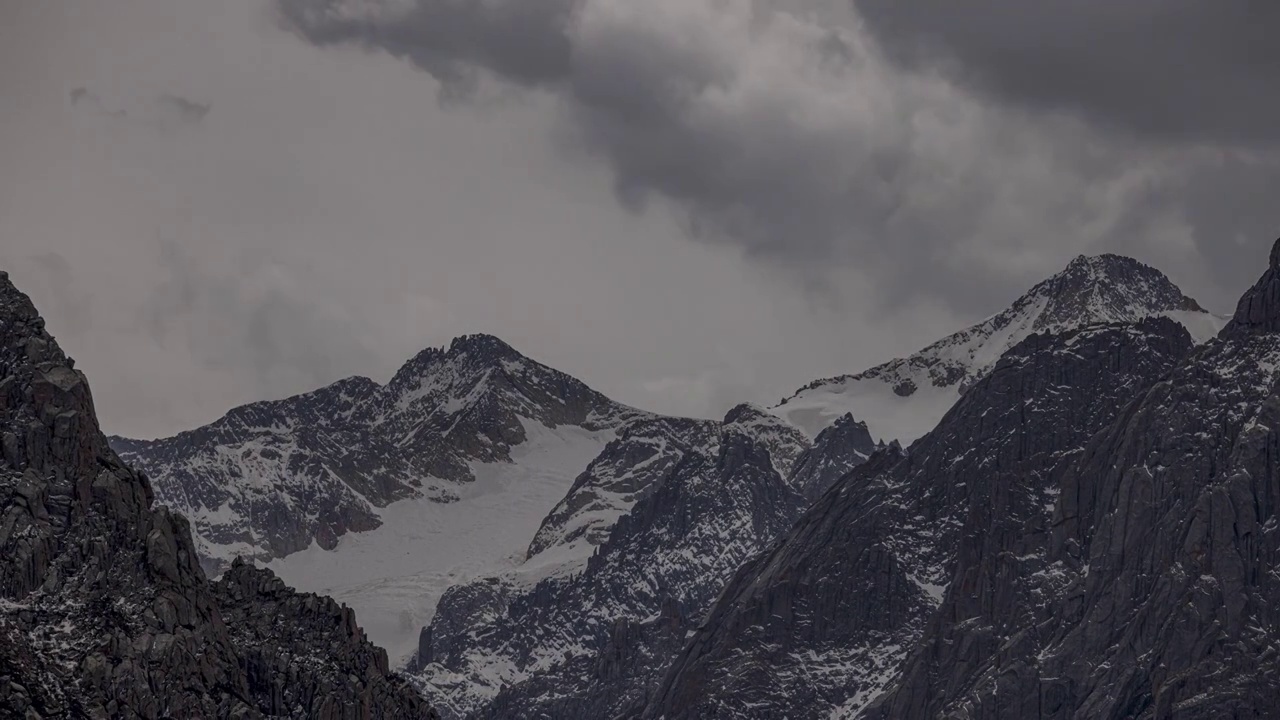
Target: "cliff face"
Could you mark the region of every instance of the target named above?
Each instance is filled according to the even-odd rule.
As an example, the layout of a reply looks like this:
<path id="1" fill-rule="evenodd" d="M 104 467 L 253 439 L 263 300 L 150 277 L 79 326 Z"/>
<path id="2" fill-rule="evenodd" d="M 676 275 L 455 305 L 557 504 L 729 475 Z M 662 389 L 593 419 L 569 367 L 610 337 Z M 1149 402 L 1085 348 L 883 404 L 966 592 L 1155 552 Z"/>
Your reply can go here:
<path id="1" fill-rule="evenodd" d="M 338 620 L 315 596 L 294 596 L 298 601 L 272 607 L 234 590 L 234 583 L 219 589 L 208 582 L 199 565 L 188 524 L 181 516 L 153 506 L 154 495 L 149 480 L 120 461 L 99 429 L 87 380 L 57 346 L 31 302 L 0 274 L 0 716 L 19 717 L 161 718 L 166 717 L 432 717 L 429 707 L 381 663 L 360 661 L 379 652 L 363 640 L 350 617 Z M 272 626 L 310 626 L 315 641 L 286 654 L 267 640 Z M 300 671 L 301 666 L 322 660 L 341 673 L 348 685 L 333 684 L 338 672 L 326 676 Z M 361 687 L 358 703 L 340 707 L 322 697 L 350 697 L 351 683 Z M 247 670 L 255 657 L 259 671 Z"/>
<path id="2" fill-rule="evenodd" d="M 688 641 L 643 714 L 653 718 L 853 717 L 897 682 L 907 659 L 952 595 L 975 596 L 981 604 L 1006 601 L 1001 589 L 972 567 L 976 557 L 1020 558 L 1029 574 L 1044 572 L 1043 583 L 1052 586 L 1057 577 L 1041 557 L 1029 558 L 1022 536 L 1047 533 L 1060 486 L 1057 468 L 1064 459 L 1080 454 L 1093 434 L 1108 425 L 1131 401 L 1162 378 L 1193 349 L 1191 338 L 1181 326 L 1163 317 L 1133 323 L 1095 326 L 1058 335 L 1032 335 L 1008 352 L 929 433 L 904 454 L 895 447 L 884 450 L 828 490 L 776 546 L 741 569 Z"/>
<path id="3" fill-rule="evenodd" d="M 1033 336 L 1006 355 L 905 458 L 883 453 L 831 489 L 775 548 L 741 570 L 683 650 L 645 713 L 645 717 L 959 719 L 1039 718 L 1043 720 L 1269 718 L 1280 708 L 1280 428 L 1280 247 L 1278 242 L 1262 279 L 1248 291 L 1219 337 L 1194 350 L 1187 335 L 1164 319 L 1090 328 L 1047 337 Z"/>
<path id="4" fill-rule="evenodd" d="M 1221 337 L 1195 354 L 1120 416 L 1061 477 L 1062 494 L 1048 532 L 1008 539 L 967 562 L 970 575 L 986 582 L 950 596 L 933 629 L 909 664 L 903 683 L 870 713 L 878 717 L 1187 718 L 1274 718 L 1280 705 L 1280 555 L 1280 376 L 1280 246 L 1278 242 L 1264 276 L 1245 296 Z M 1038 594 L 1036 579 L 1004 551 L 1013 541 L 1032 547 L 1058 579 Z"/>

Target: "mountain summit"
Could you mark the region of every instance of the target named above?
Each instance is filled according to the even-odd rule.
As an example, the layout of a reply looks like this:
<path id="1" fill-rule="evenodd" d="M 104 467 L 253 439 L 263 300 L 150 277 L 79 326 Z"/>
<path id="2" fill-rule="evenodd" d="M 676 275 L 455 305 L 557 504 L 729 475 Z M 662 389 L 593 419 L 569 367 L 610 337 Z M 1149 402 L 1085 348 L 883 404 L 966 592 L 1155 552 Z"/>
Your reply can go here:
<path id="1" fill-rule="evenodd" d="M 906 358 L 897 359 L 855 375 L 838 376 L 810 383 L 772 409 L 814 437 L 846 412 L 867 423 L 876 440 L 909 443 L 931 430 L 967 389 L 987 374 L 1003 354 L 1033 333 L 1054 333 L 1102 323 L 1131 322 L 1150 316 L 1167 316 L 1183 324 L 1199 343 L 1216 335 L 1225 321 L 1207 312 L 1158 270 L 1129 257 L 1109 254 L 1076 257 L 1064 270 L 1033 287 L 1007 309 L 971 327 L 943 339 Z"/>
<path id="2" fill-rule="evenodd" d="M 1245 293 L 1231 322 L 1217 341 L 1194 353 L 1135 399 L 1075 460 L 1055 467 L 1057 493 L 1048 522 L 1014 529 L 996 513 L 969 514 L 967 535 L 988 540 L 985 547 L 958 556 L 951 587 L 925 634 L 904 663 L 901 679 L 860 717 L 901 720 L 942 717 L 1117 718 L 1177 718 L 1181 720 L 1276 717 L 1280 701 L 1280 596 L 1278 519 L 1280 435 L 1280 243 L 1258 283 Z"/>
<path id="3" fill-rule="evenodd" d="M 1063 271 L 1032 288 L 1019 302 L 1043 301 L 1044 305 L 1034 324 L 1034 331 L 1044 331 L 1102 322 L 1125 322 L 1168 312 L 1205 313 L 1204 309 L 1193 299 L 1187 296 L 1166 276 L 1158 270 L 1132 258 L 1111 254 L 1094 256 L 1077 256 Z"/>

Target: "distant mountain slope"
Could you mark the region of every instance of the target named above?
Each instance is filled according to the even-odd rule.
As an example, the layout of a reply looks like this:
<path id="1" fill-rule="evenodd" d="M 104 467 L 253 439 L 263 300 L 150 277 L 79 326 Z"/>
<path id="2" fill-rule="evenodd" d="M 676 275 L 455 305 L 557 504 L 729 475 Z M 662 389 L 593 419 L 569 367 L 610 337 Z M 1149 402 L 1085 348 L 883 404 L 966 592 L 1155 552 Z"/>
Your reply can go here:
<path id="1" fill-rule="evenodd" d="M 450 588 L 441 601 L 434 621 L 422 634 L 419 650 L 411 668 L 448 718 L 546 717 L 561 720 L 608 718 L 641 704 L 697 621 L 739 565 L 768 546 L 800 514 L 806 502 L 792 470 L 810 445 L 801 433 L 758 407 L 742 405 L 729 412 L 724 421 L 640 422 L 624 430 L 579 479 L 568 503 L 592 519 L 600 517 L 591 504 L 621 482 L 636 501 L 610 524 L 590 526 L 600 542 L 594 550 L 565 541 L 559 528 L 586 527 L 553 514 L 544 528 L 556 529 L 522 569 Z M 804 477 L 814 479 L 816 463 Z M 619 507 L 605 505 L 612 517 Z M 587 503 L 572 500 L 585 494 Z"/>
<path id="2" fill-rule="evenodd" d="M 431 718 L 436 715 L 401 677 L 389 672 L 386 653 L 369 644 L 351 612 L 325 598 L 289 592 L 268 572 L 239 565 L 219 584 L 210 583 L 200 568 L 188 524 L 181 516 L 156 506 L 148 478 L 122 463 L 100 431 L 88 382 L 50 336 L 31 302 L 0 272 L 0 718 L 256 718 L 359 717 L 375 720 Z"/>
<path id="3" fill-rule="evenodd" d="M 876 441 L 897 440 L 907 445 L 930 431 L 966 390 L 992 369 L 999 357 L 1032 333 L 1053 333 L 1099 323 L 1128 322 L 1151 316 L 1167 316 L 1183 324 L 1199 343 L 1216 335 L 1226 321 L 1205 311 L 1159 271 L 1130 258 L 1113 255 L 1075 258 L 1064 271 L 1036 285 L 1007 309 L 970 328 L 943 339 L 907 358 L 894 360 L 864 372 L 815 381 L 774 407 L 773 411 L 814 436 L 847 412 L 867 424 Z"/>
<path id="4" fill-rule="evenodd" d="M 210 569 L 219 569 L 237 555 L 270 561 L 313 545 L 332 550 L 344 534 L 371 530 L 383 524 L 384 509 L 396 501 L 420 498 L 450 503 L 469 493 L 464 488 L 475 480 L 478 465 L 511 463 L 513 450 L 526 444 L 535 427 L 554 431 L 570 427 L 598 434 L 601 447 L 624 422 L 647 414 L 619 405 L 568 376 L 526 358 L 495 337 L 476 335 L 457 338 L 447 350 L 427 349 L 407 363 L 385 387 L 365 378 L 352 378 L 304 395 L 237 408 L 208 426 L 157 441 L 111 439 L 121 456 L 150 474 L 160 501 L 190 517 L 200 539 L 200 554 Z"/>
<path id="5" fill-rule="evenodd" d="M 532 561 L 525 561 L 530 541 L 548 514 L 564 497 L 576 478 L 608 444 L 613 432 L 590 431 L 574 425 L 551 429 L 530 422 L 527 441 L 511 449 L 512 462 L 475 463 L 476 480 L 458 486 L 459 499 L 446 504 L 423 498 L 398 501 L 379 511 L 382 524 L 374 530 L 345 535 L 334 549 L 326 550 L 317 545 L 267 564 L 293 587 L 333 596 L 356 610 L 373 640 L 386 648 L 397 665 L 417 649 L 418 630 L 433 619 L 438 599 L 451 586 L 512 569 L 529 570 L 546 562 L 550 571 L 567 563 L 578 568 L 595 547 L 585 538 L 556 547 Z"/>

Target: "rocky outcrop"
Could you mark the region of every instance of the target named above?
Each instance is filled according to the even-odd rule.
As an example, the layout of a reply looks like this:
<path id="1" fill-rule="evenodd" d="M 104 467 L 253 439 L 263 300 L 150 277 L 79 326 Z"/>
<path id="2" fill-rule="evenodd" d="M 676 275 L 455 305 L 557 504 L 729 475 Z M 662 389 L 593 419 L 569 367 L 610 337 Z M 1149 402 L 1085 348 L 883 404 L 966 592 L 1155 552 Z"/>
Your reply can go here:
<path id="1" fill-rule="evenodd" d="M 592 547 L 600 545 L 607 539 L 616 521 L 659 484 L 687 454 L 711 452 L 719 441 L 719 424 L 713 421 L 660 417 L 651 417 L 628 423 L 619 433 L 575 480 L 567 495 L 544 519 L 527 552 L 527 557 L 531 558 L 553 547 L 584 543 Z"/>
<path id="2" fill-rule="evenodd" d="M 460 487 L 473 480 L 473 463 L 510 463 L 512 450 L 528 440 L 527 424 L 555 428 L 566 424 L 603 432 L 648 415 L 619 405 L 567 375 L 533 362 L 493 336 L 471 335 L 456 339 L 447 349 L 428 348 L 406 363 L 385 387 L 365 378 L 350 378 L 311 393 L 237 408 L 211 425 L 154 442 L 114 438 L 113 445 L 127 461 L 150 473 L 160 501 L 192 518 L 199 540 L 198 548 L 208 570 L 218 572 L 237 555 L 263 560 L 282 557 L 316 544 L 331 550 L 345 533 L 373 530 L 381 525 L 380 510 L 396 500 L 425 496 L 445 503 L 456 499 Z"/>
<path id="3" fill-rule="evenodd" d="M 295 592 L 268 570 L 256 568 L 238 558 L 212 588 L 233 643 L 240 648 L 250 696 L 256 706 L 272 717 L 383 719 L 432 716 L 426 702 L 402 676 L 389 672 L 387 653 L 371 644 L 358 626 L 353 611 L 329 598 Z"/>
<path id="4" fill-rule="evenodd" d="M 1003 535 L 958 570 L 978 582 L 950 595 L 925 641 L 912 657 L 902 683 L 867 713 L 869 717 L 900 718 L 1274 718 L 1280 703 L 1280 585 L 1275 569 L 1280 558 L 1280 393 L 1280 246 L 1278 242 L 1267 272 L 1240 302 L 1236 315 L 1222 335 L 1141 396 L 1064 471 L 1051 522 Z"/>
<path id="5" fill-rule="evenodd" d="M 792 481 L 792 467 L 809 445 L 795 429 L 757 408 L 739 405 L 720 423 L 668 422 L 632 427 L 597 460 L 582 483 L 595 484 L 602 478 L 643 478 L 648 488 L 629 510 L 617 519 L 584 566 L 541 579 L 518 574 L 479 581 L 451 589 L 440 602 L 435 619 L 422 636 L 418 656 L 411 669 L 447 717 L 552 717 L 565 720 L 605 718 L 641 706 L 694 625 L 736 569 L 788 529 L 807 503 Z M 679 440 L 668 432 L 677 429 L 693 431 Z"/>
<path id="6" fill-rule="evenodd" d="M 852 415 L 846 414 L 822 431 L 815 440 L 812 447 L 798 460 L 792 478 L 792 484 L 809 503 L 816 501 L 832 486 L 855 468 L 867 462 L 874 453 L 885 448 L 885 444 L 878 444 L 873 441 L 865 422 L 855 420 Z"/>
<path id="7" fill-rule="evenodd" d="M 258 692 L 263 682 L 280 688 L 283 698 L 336 692 L 321 675 L 306 691 L 289 668 L 320 661 L 325 647 L 308 656 L 301 645 L 290 659 L 255 639 L 269 625 L 307 624 L 306 613 L 270 612 L 247 599 L 241 606 L 250 625 L 232 630 L 226 618 L 237 611 L 208 582 L 199 565 L 187 522 L 179 515 L 153 505 L 154 495 L 149 480 L 120 461 L 99 429 L 87 381 L 57 346 L 30 302 L 0 272 L 0 716 L 28 718 L 53 717 L 124 718 L 209 717 L 256 718 L 274 714 L 290 717 L 358 717 L 341 707 L 326 715 L 290 707 L 281 713 Z M 368 707 L 376 717 L 429 717 L 431 712 L 402 685 L 371 697 Z M 361 685 L 378 686 L 377 667 L 347 661 L 348 655 L 332 664 Z M 358 646 L 349 628 L 334 626 L 331 633 L 315 623 L 314 641 Z M 260 671 L 251 676 L 246 665 L 251 656 L 260 659 Z"/>
<path id="8" fill-rule="evenodd" d="M 971 593 L 990 602 L 999 597 L 978 573 L 956 575 L 956 567 L 999 546 L 1016 556 L 1020 546 L 1005 543 L 1031 526 L 1045 533 L 1059 488 L 1057 467 L 1081 452 L 1088 440 L 1192 351 L 1192 340 L 1182 326 L 1162 317 L 1129 324 L 1095 326 L 1058 335 L 1033 334 L 1014 348 L 948 412 L 938 427 L 905 452 L 889 447 L 831 487 L 776 546 L 741 569 L 691 637 L 642 714 L 650 718 L 818 718 L 852 716 L 895 683 L 908 656 L 948 595 Z"/>
<path id="9" fill-rule="evenodd" d="M 768 451 L 775 470 L 785 479 L 790 479 L 797 462 L 811 447 L 812 443 L 798 428 L 782 422 L 761 407 L 748 403 L 742 403 L 731 409 L 725 416 L 723 426 L 726 431 L 749 436 L 758 442 Z"/>

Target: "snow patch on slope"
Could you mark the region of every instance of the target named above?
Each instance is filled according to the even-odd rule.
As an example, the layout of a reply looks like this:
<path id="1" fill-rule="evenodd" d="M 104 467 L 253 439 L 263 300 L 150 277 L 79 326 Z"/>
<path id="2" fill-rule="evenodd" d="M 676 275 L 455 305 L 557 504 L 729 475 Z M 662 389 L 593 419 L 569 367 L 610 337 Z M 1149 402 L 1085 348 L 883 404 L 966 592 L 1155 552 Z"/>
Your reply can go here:
<path id="1" fill-rule="evenodd" d="M 1215 338 L 1228 323 L 1230 318 L 1206 312 L 1184 311 L 1170 311 L 1163 314 L 1186 328 L 1196 345 L 1202 345 Z"/>
<path id="2" fill-rule="evenodd" d="M 458 487 L 459 501 L 444 504 L 421 497 L 395 502 L 380 511 L 382 525 L 373 531 L 344 535 L 334 550 L 328 552 L 316 546 L 267 564 L 288 584 L 300 590 L 329 595 L 353 608 L 372 641 L 389 652 L 393 665 L 402 664 L 416 649 L 419 629 L 431 621 L 439 598 L 449 586 L 520 567 L 528 542 L 543 518 L 567 492 L 576 475 L 598 454 L 613 436 L 613 430 L 588 431 L 574 425 L 549 429 L 536 422 L 525 421 L 528 441 L 512 450 L 513 463 L 473 464 L 476 481 Z M 563 567 L 569 557 L 541 558 L 554 568 Z M 539 563 L 526 569 L 536 576 Z M 590 555 L 590 547 L 577 551 Z"/>
<path id="3" fill-rule="evenodd" d="M 873 439 L 878 442 L 887 442 L 897 439 L 907 444 L 929 432 L 961 396 L 958 386 L 939 388 L 931 384 L 920 389 L 908 400 L 895 393 L 892 386 L 877 378 L 849 378 L 803 391 L 774 409 L 777 414 L 814 438 L 838 418 L 847 413 L 866 423 Z"/>

